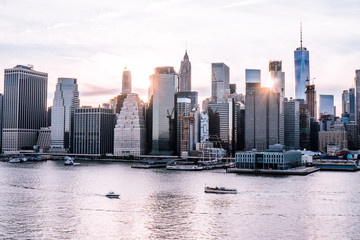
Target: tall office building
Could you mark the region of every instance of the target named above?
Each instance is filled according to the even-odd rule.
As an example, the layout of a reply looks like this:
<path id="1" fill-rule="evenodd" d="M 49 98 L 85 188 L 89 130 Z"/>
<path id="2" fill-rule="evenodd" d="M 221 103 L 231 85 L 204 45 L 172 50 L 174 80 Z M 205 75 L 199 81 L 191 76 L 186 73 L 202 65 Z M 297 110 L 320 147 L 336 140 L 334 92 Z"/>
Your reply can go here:
<path id="1" fill-rule="evenodd" d="M 355 76 L 354 80 L 355 90 L 355 120 L 359 127 L 360 123 L 360 89 L 360 68 L 359 70 L 355 70 Z"/>
<path id="2" fill-rule="evenodd" d="M 283 145 L 284 145 L 284 108 L 283 103 L 284 105 L 285 91 L 285 74 L 282 70 L 282 61 L 270 61 L 269 64 L 269 72 L 272 84 L 271 88 L 273 92 L 278 93 L 280 98 L 279 101 L 279 117 L 278 115 L 279 123 L 279 134 L 278 132 L 279 138 L 279 143 Z"/>
<path id="3" fill-rule="evenodd" d="M 350 90 L 344 90 L 342 94 L 342 114 L 348 115 L 348 121 L 355 121 L 355 89 L 353 88 L 348 89 Z"/>
<path id="4" fill-rule="evenodd" d="M 294 52 L 295 74 L 295 98 L 297 99 L 301 99 L 305 100 L 306 99 L 305 92 L 306 80 L 311 78 L 310 77 L 309 55 L 309 51 L 302 45 L 302 26 L 300 26 L 300 47 L 295 50 Z"/>
<path id="5" fill-rule="evenodd" d="M 227 151 L 228 155 L 233 154 L 235 150 L 236 142 L 236 116 L 235 107 L 233 99 L 228 99 L 227 102 L 221 103 L 209 103 L 208 107 L 209 123 L 209 135 L 210 141 L 214 141 L 216 147 L 221 147 Z"/>
<path id="6" fill-rule="evenodd" d="M 188 56 L 187 52 L 186 50 L 184 57 L 182 62 L 181 60 L 181 64 L 179 72 L 179 92 L 190 92 L 191 90 L 191 63 Z"/>
<path id="7" fill-rule="evenodd" d="M 269 145 L 278 144 L 280 140 L 279 135 L 279 102 L 280 100 L 279 93 L 275 93 L 267 88 L 261 88 L 261 74 L 260 70 L 246 69 L 246 89 L 245 122 L 245 150 L 251 150 L 255 148 L 260 151 L 267 149 Z"/>
<path id="8" fill-rule="evenodd" d="M 299 130 L 300 125 L 299 123 L 300 117 L 300 113 L 299 102 L 297 101 L 285 101 L 284 104 L 284 134 L 285 144 L 287 149 L 299 149 L 300 147 L 300 128 Z"/>
<path id="9" fill-rule="evenodd" d="M 40 128 L 46 126 L 47 102 L 47 82 L 48 74 L 46 73 L 35 71 L 32 66 L 26 66 L 18 65 L 10 69 L 5 69 L 4 84 L 3 126 L 3 151 L 15 151 L 23 149 L 32 149 L 37 140 L 37 135 Z"/>
<path id="10" fill-rule="evenodd" d="M 75 108 L 74 119 L 74 127 L 73 148 L 73 152 L 79 154 L 105 154 L 113 152 L 114 136 L 114 123 L 115 115 L 111 109 L 96 108 L 86 107 L 81 107 L 76 109 Z"/>
<path id="11" fill-rule="evenodd" d="M 322 115 L 332 115 L 334 118 L 334 96 L 332 95 L 319 95 L 318 97 L 317 103 L 318 110 L 317 108 L 318 115 L 319 120 L 321 116 Z"/>
<path id="12" fill-rule="evenodd" d="M 174 97 L 176 92 L 177 84 L 177 75 L 173 67 L 157 67 L 154 74 L 150 76 L 151 82 L 150 103 L 152 123 L 152 149 L 151 154 L 156 155 L 168 155 L 173 153 L 174 149 L 174 121 L 175 101 Z"/>
<path id="13" fill-rule="evenodd" d="M 125 68 L 124 72 L 123 70 L 122 81 L 122 94 L 127 94 L 131 93 L 131 72 Z"/>
<path id="14" fill-rule="evenodd" d="M 116 125 L 114 131 L 114 154 L 123 156 L 124 155 L 141 155 L 145 154 L 146 148 L 146 129 L 144 111 L 144 105 L 139 98 L 137 94 L 132 93 L 127 95 L 127 97 L 124 102 L 121 110 L 117 117 Z"/>
<path id="15" fill-rule="evenodd" d="M 187 154 L 190 150 L 190 121 L 191 103 L 191 99 L 187 98 L 176 98 L 176 115 L 177 123 L 176 121 L 177 131 L 177 153 L 182 155 L 182 154 L 186 152 Z"/>
<path id="16" fill-rule="evenodd" d="M 59 152 L 72 151 L 72 145 L 74 122 L 74 113 L 75 109 L 79 107 L 79 94 L 78 90 L 77 79 L 73 78 L 58 78 L 58 82 L 56 86 L 56 90 L 54 95 L 53 106 L 51 110 L 51 151 Z"/>
<path id="17" fill-rule="evenodd" d="M 316 95 L 315 84 L 310 84 L 309 80 L 307 80 L 306 89 L 305 94 L 306 92 L 306 104 L 308 105 L 309 115 L 311 118 L 315 118 L 317 117 L 316 108 Z"/>
<path id="18" fill-rule="evenodd" d="M 211 99 L 213 103 L 224 102 L 227 96 L 230 92 L 229 79 L 230 78 L 229 73 L 229 67 L 223 63 L 212 63 L 212 92 Z"/>

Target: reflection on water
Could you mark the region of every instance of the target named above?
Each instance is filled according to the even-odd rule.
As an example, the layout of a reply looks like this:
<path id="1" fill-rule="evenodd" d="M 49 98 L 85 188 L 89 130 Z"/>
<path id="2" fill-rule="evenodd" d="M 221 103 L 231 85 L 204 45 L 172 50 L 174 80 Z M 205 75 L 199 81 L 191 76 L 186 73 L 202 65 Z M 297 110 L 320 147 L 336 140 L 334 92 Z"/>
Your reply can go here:
<path id="1" fill-rule="evenodd" d="M 85 162 L 78 166 L 64 166 L 61 162 L 50 161 L 41 163 L 12 164 L 0 162 L 0 239 L 8 238 L 17 239 L 350 239 L 360 239 L 360 207 L 359 203 L 360 191 L 357 185 L 360 179 L 360 173 L 320 172 L 308 176 L 272 177 L 227 174 L 220 170 L 204 172 L 174 172 L 163 169 L 132 169 L 126 164 L 102 164 L 94 162 Z M 220 185 L 239 189 L 237 195 L 204 194 L 204 185 L 213 186 Z M 109 199 L 104 196 L 110 190 L 120 193 L 120 199 Z"/>

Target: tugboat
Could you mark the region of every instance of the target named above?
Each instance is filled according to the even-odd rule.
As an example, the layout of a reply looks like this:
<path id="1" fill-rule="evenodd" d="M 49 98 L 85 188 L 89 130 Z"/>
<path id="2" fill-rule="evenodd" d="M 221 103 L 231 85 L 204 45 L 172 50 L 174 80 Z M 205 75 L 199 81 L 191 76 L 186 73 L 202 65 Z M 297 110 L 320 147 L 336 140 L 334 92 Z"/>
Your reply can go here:
<path id="1" fill-rule="evenodd" d="M 105 195 L 106 197 L 111 198 L 119 198 L 120 195 L 115 193 L 112 191 L 109 192 L 109 193 Z"/>
<path id="2" fill-rule="evenodd" d="M 227 194 L 237 194 L 237 190 L 235 189 L 227 188 L 223 187 L 219 187 L 215 186 L 217 187 L 205 187 L 205 193 L 210 193 Z"/>

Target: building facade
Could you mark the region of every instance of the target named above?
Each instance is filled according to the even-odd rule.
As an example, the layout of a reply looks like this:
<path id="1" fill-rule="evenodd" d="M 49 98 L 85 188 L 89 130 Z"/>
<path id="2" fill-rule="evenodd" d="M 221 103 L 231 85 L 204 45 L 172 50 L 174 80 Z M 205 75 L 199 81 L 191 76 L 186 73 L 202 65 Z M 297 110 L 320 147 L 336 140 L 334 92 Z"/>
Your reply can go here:
<path id="1" fill-rule="evenodd" d="M 39 129 L 46 126 L 47 102 L 47 84 L 48 74 L 46 73 L 35 71 L 32 66 L 27 66 L 17 65 L 16 67 L 9 69 L 5 69 L 4 84 L 3 121 L 3 134 L 2 138 L 3 142 L 3 151 L 17 151 L 23 149 L 32 149 L 36 142 Z"/>
<path id="2" fill-rule="evenodd" d="M 79 154 L 103 154 L 112 153 L 114 149 L 113 147 L 114 141 L 114 124 L 115 114 L 109 109 L 98 108 L 84 107 L 79 108 L 75 109 L 74 120 L 74 129 L 73 148 L 73 152 Z"/>
<path id="3" fill-rule="evenodd" d="M 334 96 L 332 95 L 318 95 L 317 105 L 318 107 L 317 111 L 318 115 L 318 119 L 320 119 L 321 115 L 329 115 L 334 116 Z"/>
<path id="4" fill-rule="evenodd" d="M 174 151 L 174 123 L 175 101 L 175 96 L 177 85 L 177 75 L 173 67 L 159 67 L 155 69 L 155 73 L 150 77 L 151 81 L 150 102 L 151 106 L 152 128 L 152 149 L 151 154 L 156 155 L 171 155 Z"/>
<path id="5" fill-rule="evenodd" d="M 309 52 L 306 48 L 302 46 L 302 27 L 300 30 L 300 47 L 295 50 L 294 53 L 295 75 L 295 99 L 301 99 L 305 100 L 306 99 L 305 92 L 306 80 L 310 80 L 310 73 L 309 56 Z"/>
<path id="6" fill-rule="evenodd" d="M 131 93 L 131 84 L 132 86 L 131 72 L 125 68 L 124 72 L 123 70 L 122 79 L 122 94 L 125 95 Z"/>
<path id="7" fill-rule="evenodd" d="M 355 109 L 356 113 L 355 114 L 356 122 L 360 127 L 360 120 L 359 122 L 360 116 L 360 68 L 359 70 L 355 70 L 354 87 L 355 85 Z"/>
<path id="8" fill-rule="evenodd" d="M 279 132 L 279 106 L 280 100 L 279 93 L 274 92 L 268 88 L 261 88 L 261 74 L 260 70 L 246 69 L 246 82 L 245 126 L 245 150 L 251 150 L 255 148 L 260 151 L 267 149 L 269 145 L 278 144 L 280 140 Z"/>
<path id="9" fill-rule="evenodd" d="M 212 81 L 211 90 L 212 88 L 211 97 L 211 101 L 214 103 L 218 103 L 225 102 L 225 98 L 226 99 L 228 94 L 230 94 L 230 90 L 229 81 L 230 81 L 229 68 L 226 64 L 222 63 L 212 63 L 212 76 L 211 83 Z"/>
<path id="10" fill-rule="evenodd" d="M 319 151 L 323 151 L 326 149 L 327 145 L 331 144 L 338 145 L 340 149 L 341 150 L 345 148 L 348 148 L 347 139 L 347 134 L 345 130 L 340 130 L 338 131 L 319 131 L 318 135 L 319 139 Z"/>
<path id="11" fill-rule="evenodd" d="M 297 101 L 285 101 L 284 104 L 284 120 L 285 118 L 284 125 L 284 129 L 285 129 L 284 133 L 285 145 L 288 150 L 296 150 L 300 148 L 300 121 L 299 123 L 300 117 L 300 109 L 299 102 Z"/>
<path id="12" fill-rule="evenodd" d="M 181 92 L 191 92 L 191 63 L 188 56 L 187 51 L 186 51 L 180 67 L 179 74 L 179 82 L 178 91 Z"/>
<path id="13" fill-rule="evenodd" d="M 73 78 L 59 78 L 56 86 L 56 90 L 54 95 L 53 106 L 51 110 L 51 151 L 60 152 L 72 152 L 73 129 L 74 127 L 74 113 L 75 109 L 79 107 L 80 102 L 77 81 L 77 79 Z"/>
<path id="14" fill-rule="evenodd" d="M 145 154 L 146 150 L 146 130 L 144 104 L 140 100 L 137 94 L 131 93 L 133 94 L 128 94 L 123 104 L 120 114 L 118 114 L 116 124 L 114 130 L 114 155 L 126 156 L 131 155 L 141 155 Z"/>

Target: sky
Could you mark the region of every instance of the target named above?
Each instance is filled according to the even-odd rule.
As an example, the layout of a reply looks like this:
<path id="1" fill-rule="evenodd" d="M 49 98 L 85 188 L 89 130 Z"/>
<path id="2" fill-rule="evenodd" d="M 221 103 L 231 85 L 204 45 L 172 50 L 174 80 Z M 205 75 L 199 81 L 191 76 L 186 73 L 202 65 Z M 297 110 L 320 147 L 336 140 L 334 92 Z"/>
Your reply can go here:
<path id="1" fill-rule="evenodd" d="M 360 2 L 356 0 L 305 0 L 299 1 L 277 0 L 268 1 L 264 0 L 160 0 L 156 1 L 138 0 L 127 1 L 119 0 L 64 0 L 60 1 L 38 0 L 0 0 L 0 69 L 11 68 L 19 64 L 33 64 L 36 71 L 48 72 L 48 106 L 52 105 L 56 82 L 58 77 L 72 77 L 78 79 L 81 105 L 97 106 L 108 101 L 121 92 L 121 84 L 122 72 L 125 67 L 132 72 L 132 89 L 146 102 L 150 76 L 158 66 L 172 66 L 178 71 L 186 48 L 192 65 L 192 90 L 199 92 L 200 100 L 211 95 L 211 62 L 223 62 L 230 67 L 230 83 L 236 83 L 238 93 L 245 93 L 245 69 L 261 69 L 263 83 L 268 79 L 268 64 L 270 60 L 282 60 L 284 71 L 286 75 L 286 97 L 294 97 L 294 51 L 300 44 L 300 21 L 303 26 L 303 45 L 310 51 L 310 75 L 316 84 L 317 94 L 334 94 L 337 107 L 337 116 L 341 113 L 341 91 L 354 86 L 355 69 L 360 69 Z M 3 92 L 4 74 L 0 74 L 0 92 Z"/>

